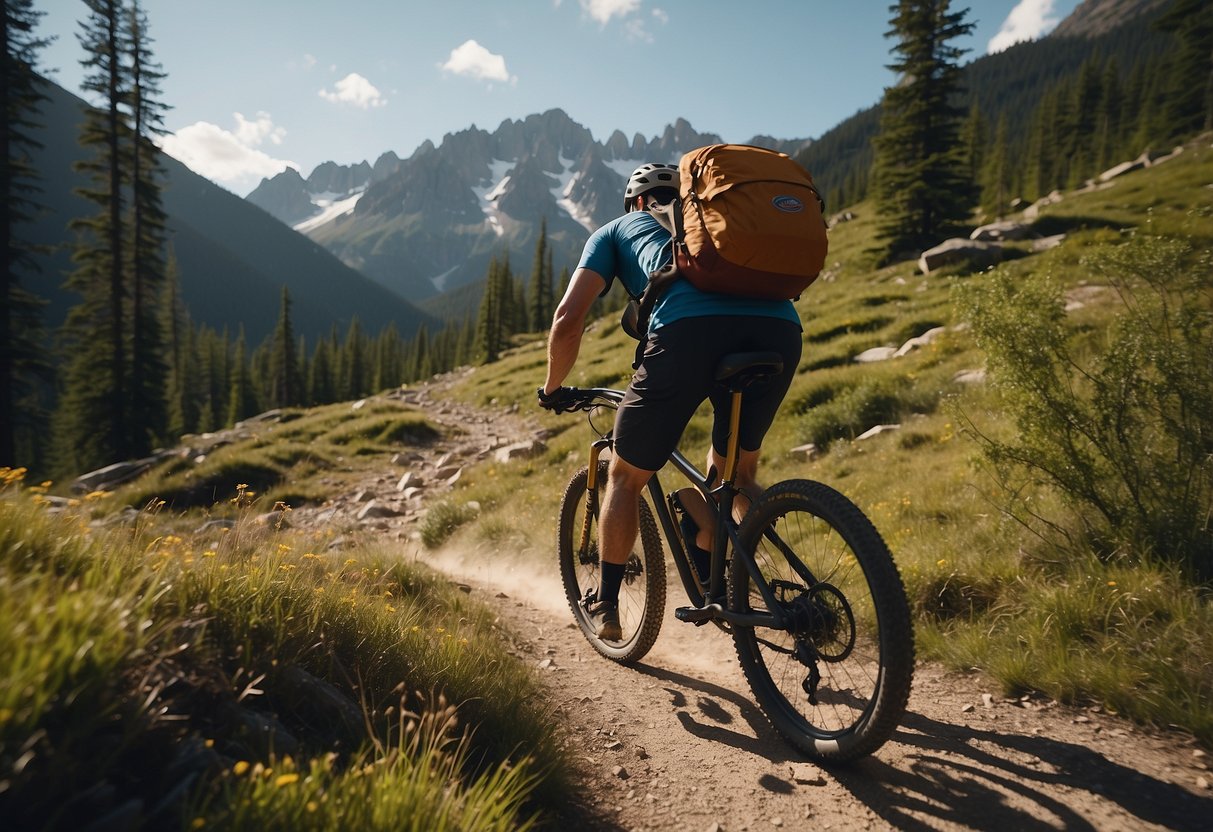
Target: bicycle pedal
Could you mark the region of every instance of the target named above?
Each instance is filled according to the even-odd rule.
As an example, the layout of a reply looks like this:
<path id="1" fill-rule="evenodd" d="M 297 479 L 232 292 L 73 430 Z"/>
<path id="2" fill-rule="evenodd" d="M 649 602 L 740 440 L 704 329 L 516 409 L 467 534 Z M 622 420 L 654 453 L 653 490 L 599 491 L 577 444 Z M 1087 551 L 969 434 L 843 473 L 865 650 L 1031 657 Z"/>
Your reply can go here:
<path id="1" fill-rule="evenodd" d="M 719 604 L 711 604 L 704 607 L 680 607 L 675 609 L 675 618 L 679 621 L 701 625 L 713 619 L 724 610 Z"/>

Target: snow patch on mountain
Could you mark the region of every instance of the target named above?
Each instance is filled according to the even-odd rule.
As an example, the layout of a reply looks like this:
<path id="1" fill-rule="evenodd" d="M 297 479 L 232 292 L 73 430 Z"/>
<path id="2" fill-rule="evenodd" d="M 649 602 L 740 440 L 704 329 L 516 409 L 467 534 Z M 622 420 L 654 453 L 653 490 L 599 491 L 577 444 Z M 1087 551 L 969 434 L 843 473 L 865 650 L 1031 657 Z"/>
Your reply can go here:
<path id="1" fill-rule="evenodd" d="M 437 292 L 441 293 L 445 291 L 447 282 L 451 275 L 459 269 L 460 265 L 458 264 L 439 275 L 428 278 Z"/>
<path id="2" fill-rule="evenodd" d="M 580 176 L 574 169 L 575 162 L 566 158 L 562 155 L 559 160 L 562 167 L 562 172 L 558 178 L 559 184 L 551 190 L 558 206 L 567 212 L 571 218 L 592 233 L 597 227 L 589 213 L 569 197 Z"/>
<path id="3" fill-rule="evenodd" d="M 360 190 L 351 195 L 330 193 L 312 195 L 312 202 L 319 210 L 318 214 L 292 226 L 295 231 L 302 233 L 307 233 L 340 217 L 352 213 L 357 203 L 363 195 L 364 191 Z"/>
<path id="4" fill-rule="evenodd" d="M 493 159 L 490 163 L 490 173 L 487 186 L 473 186 L 472 190 L 478 198 L 482 210 L 486 216 L 486 224 L 499 236 L 504 236 L 504 231 L 496 205 L 496 200 L 504 193 L 510 179 L 509 171 L 513 169 L 515 162 Z"/>

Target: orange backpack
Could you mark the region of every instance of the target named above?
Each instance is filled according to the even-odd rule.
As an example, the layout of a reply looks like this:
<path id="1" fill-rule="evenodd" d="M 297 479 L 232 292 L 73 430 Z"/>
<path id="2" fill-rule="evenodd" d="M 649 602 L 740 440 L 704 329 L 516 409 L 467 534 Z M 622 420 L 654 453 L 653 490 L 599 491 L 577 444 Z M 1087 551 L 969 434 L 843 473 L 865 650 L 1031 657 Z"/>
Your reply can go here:
<path id="1" fill-rule="evenodd" d="M 824 205 L 809 173 L 789 156 L 767 149 L 745 145 L 717 144 L 690 151 L 680 158 L 680 203 L 673 212 L 674 263 L 679 274 L 701 290 L 768 299 L 794 299 L 811 284 L 823 268 L 828 246 L 827 229 L 823 214 Z"/>

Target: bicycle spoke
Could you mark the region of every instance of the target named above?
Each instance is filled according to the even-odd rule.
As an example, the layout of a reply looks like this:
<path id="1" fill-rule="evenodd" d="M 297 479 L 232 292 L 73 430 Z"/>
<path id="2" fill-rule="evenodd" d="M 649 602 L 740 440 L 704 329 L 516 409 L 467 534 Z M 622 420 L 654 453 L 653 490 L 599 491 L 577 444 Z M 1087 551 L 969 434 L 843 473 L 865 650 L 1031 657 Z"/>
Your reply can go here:
<path id="1" fill-rule="evenodd" d="M 903 590 L 885 546 L 866 518 L 837 492 L 815 483 L 789 481 L 753 507 L 741 532 L 742 546 L 750 551 L 763 582 L 760 589 L 741 562 L 731 571 L 730 604 L 743 610 L 778 612 L 789 623 L 786 631 L 740 628 L 735 638 L 740 661 L 760 704 L 780 732 L 810 753 L 837 759 L 870 752 L 888 736 L 904 708 L 912 669 L 912 642 Z"/>

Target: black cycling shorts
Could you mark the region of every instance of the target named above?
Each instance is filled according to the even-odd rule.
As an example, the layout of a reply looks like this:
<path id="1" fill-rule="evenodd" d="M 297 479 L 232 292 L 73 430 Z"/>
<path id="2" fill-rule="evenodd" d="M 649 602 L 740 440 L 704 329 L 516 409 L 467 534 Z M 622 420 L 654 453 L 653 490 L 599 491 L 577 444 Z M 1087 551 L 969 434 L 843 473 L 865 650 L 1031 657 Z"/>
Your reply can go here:
<path id="1" fill-rule="evenodd" d="M 616 416 L 614 429 L 615 451 L 623 460 L 643 470 L 658 471 L 677 447 L 682 434 L 701 402 L 710 398 L 715 412 L 712 436 L 713 447 L 722 458 L 727 452 L 731 394 L 714 382 L 715 370 L 723 356 L 736 352 L 773 351 L 783 356 L 783 372 L 747 388 L 743 394 L 739 443 L 743 450 L 758 451 L 791 382 L 799 361 L 802 346 L 801 329 L 794 323 L 778 318 L 754 316 L 711 316 L 680 319 L 649 333 L 639 369 L 634 374 Z"/>

